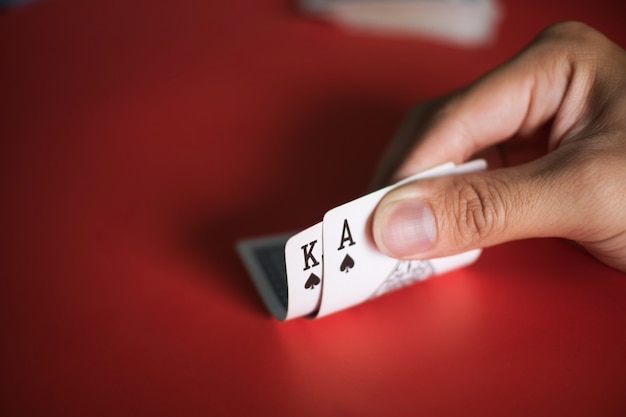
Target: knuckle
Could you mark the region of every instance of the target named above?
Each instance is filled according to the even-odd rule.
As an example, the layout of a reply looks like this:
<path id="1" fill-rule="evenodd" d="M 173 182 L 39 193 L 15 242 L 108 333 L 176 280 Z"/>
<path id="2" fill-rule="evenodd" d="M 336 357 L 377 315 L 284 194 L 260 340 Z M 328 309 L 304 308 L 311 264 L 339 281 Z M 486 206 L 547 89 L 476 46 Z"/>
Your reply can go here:
<path id="1" fill-rule="evenodd" d="M 459 177 L 453 180 L 453 186 L 446 199 L 447 210 L 453 215 L 448 218 L 453 222 L 449 226 L 453 243 L 459 247 L 475 247 L 493 237 L 504 227 L 505 201 L 502 190 L 503 184 L 497 184 L 492 180 L 487 181 L 476 176 L 468 179 Z"/>
<path id="2" fill-rule="evenodd" d="M 612 42 L 600 32 L 593 28 L 583 23 L 575 21 L 566 21 L 550 25 L 539 34 L 534 43 L 541 46 L 539 49 L 544 51 L 547 56 L 557 57 L 557 59 L 566 59 L 567 61 L 576 62 L 580 65 L 587 63 L 592 68 L 597 67 L 597 60 L 601 57 L 609 56 L 615 53 Z"/>
<path id="3" fill-rule="evenodd" d="M 583 23 L 576 21 L 564 21 L 562 22 L 554 23 L 542 31 L 539 36 L 540 39 L 564 42 L 570 43 L 571 41 L 584 43 L 597 40 L 601 36 L 600 33 L 591 27 Z"/>

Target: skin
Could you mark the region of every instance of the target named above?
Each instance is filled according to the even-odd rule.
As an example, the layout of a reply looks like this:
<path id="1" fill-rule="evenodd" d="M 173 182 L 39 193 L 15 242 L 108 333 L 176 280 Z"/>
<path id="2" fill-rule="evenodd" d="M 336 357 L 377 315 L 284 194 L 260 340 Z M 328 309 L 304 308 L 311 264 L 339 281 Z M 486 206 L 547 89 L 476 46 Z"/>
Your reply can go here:
<path id="1" fill-rule="evenodd" d="M 567 22 L 548 27 L 525 49 L 509 61 L 462 90 L 417 106 L 410 112 L 395 141 L 382 163 L 378 178 L 396 180 L 443 162 L 461 163 L 479 154 L 486 155 L 492 169 L 479 173 L 416 181 L 392 191 L 382 199 L 374 214 L 372 224 L 374 239 L 381 251 L 395 258 L 408 259 L 439 257 L 518 239 L 537 237 L 561 237 L 577 242 L 599 260 L 626 273 L 626 52 L 595 30 L 581 23 Z"/>

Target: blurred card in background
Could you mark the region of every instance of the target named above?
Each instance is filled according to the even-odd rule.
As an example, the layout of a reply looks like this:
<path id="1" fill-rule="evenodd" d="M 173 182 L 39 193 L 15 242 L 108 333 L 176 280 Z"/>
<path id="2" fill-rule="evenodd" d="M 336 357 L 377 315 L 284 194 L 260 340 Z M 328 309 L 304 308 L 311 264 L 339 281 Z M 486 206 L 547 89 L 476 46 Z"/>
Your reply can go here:
<path id="1" fill-rule="evenodd" d="M 300 9 L 307 14 L 328 20 L 353 31 L 385 35 L 424 36 L 467 46 L 477 46 L 488 43 L 494 37 L 496 28 L 501 16 L 501 9 L 495 0 L 299 0 Z"/>

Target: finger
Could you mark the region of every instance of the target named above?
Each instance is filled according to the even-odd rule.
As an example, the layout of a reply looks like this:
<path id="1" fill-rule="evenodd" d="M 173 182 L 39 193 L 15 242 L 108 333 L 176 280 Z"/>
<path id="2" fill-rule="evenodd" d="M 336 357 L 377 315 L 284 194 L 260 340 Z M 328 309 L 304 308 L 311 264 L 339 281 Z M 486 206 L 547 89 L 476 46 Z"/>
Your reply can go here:
<path id="1" fill-rule="evenodd" d="M 558 155 L 551 154 L 542 160 L 516 167 L 468 175 L 446 177 L 417 181 L 393 190 L 382 199 L 374 214 L 372 225 L 374 239 L 381 251 L 394 258 L 409 259 L 440 257 L 523 238 L 552 236 L 569 238 L 574 240 L 597 239 L 602 229 L 603 216 L 598 216 L 601 204 L 593 199 L 593 185 L 581 185 L 581 175 L 572 175 L 571 163 L 567 161 L 569 157 L 555 162 L 556 158 L 563 158 L 564 151 Z M 586 178 L 587 184 L 594 184 Z"/>
<path id="2" fill-rule="evenodd" d="M 584 102 L 584 97 L 589 86 L 589 79 L 579 71 L 574 75 L 571 47 L 565 47 L 560 31 L 592 30 L 576 23 L 550 28 L 537 38 L 534 44 L 507 63 L 453 96 L 430 121 L 428 128 L 417 138 L 418 142 L 396 172 L 395 178 L 405 177 L 426 167 L 448 161 L 463 162 L 480 149 L 505 140 L 517 134 L 526 135 L 532 133 L 556 115 L 565 102 L 568 91 L 575 96 L 574 102 Z M 579 106 L 567 106 L 567 115 L 558 119 L 553 131 L 563 134 L 582 118 L 583 108 Z"/>

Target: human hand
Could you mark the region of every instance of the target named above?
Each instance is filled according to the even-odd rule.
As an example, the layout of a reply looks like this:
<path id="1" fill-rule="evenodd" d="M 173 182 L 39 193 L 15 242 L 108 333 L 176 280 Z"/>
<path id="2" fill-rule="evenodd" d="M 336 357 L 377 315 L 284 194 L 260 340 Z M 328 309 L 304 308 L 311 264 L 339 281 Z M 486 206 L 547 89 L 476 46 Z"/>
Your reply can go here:
<path id="1" fill-rule="evenodd" d="M 392 177 L 397 180 L 434 165 L 448 161 L 461 163 L 479 151 L 490 150 L 500 168 L 484 172 L 416 181 L 393 190 L 382 199 L 375 211 L 372 224 L 374 239 L 381 251 L 395 258 L 408 259 L 439 257 L 513 240 L 534 237 L 563 237 L 579 243 L 598 259 L 613 267 L 626 272 L 626 52 L 593 29 L 581 23 L 568 22 L 554 25 L 544 31 L 524 50 L 511 60 L 466 88 L 440 99 L 422 104 L 410 113 L 398 138 L 383 161 L 382 172 L 388 167 L 398 167 Z M 535 134 L 545 127 L 550 133 L 543 136 Z"/>

